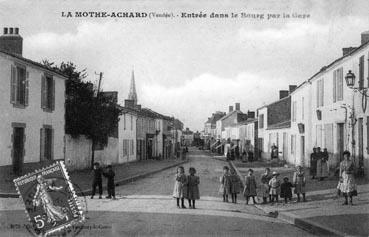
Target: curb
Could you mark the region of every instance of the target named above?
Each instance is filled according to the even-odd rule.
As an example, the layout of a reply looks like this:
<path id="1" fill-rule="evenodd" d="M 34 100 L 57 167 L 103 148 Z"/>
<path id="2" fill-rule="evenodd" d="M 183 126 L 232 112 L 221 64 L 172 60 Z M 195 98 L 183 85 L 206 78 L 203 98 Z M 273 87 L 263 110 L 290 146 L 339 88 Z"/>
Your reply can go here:
<path id="1" fill-rule="evenodd" d="M 301 218 L 295 214 L 283 212 L 275 212 L 277 213 L 276 217 L 281 220 L 307 231 L 314 234 L 325 236 L 347 236 L 347 234 L 343 233 L 331 228 L 309 220 Z M 232 168 L 236 170 L 237 174 L 242 178 L 241 174 L 237 168 L 231 160 L 228 162 Z M 270 212 L 258 205 L 253 205 L 260 210 L 261 210 L 266 213 L 264 214 L 270 215 Z M 241 183 L 242 181 L 243 186 L 245 186 L 244 179 L 241 178 Z"/>
<path id="2" fill-rule="evenodd" d="M 157 173 L 158 173 L 167 169 L 172 168 L 176 166 L 181 165 L 188 162 L 190 160 L 188 159 L 185 160 L 175 164 L 172 164 L 168 166 L 161 168 L 157 170 L 152 171 L 145 173 L 137 175 L 127 178 L 116 181 L 115 184 L 117 186 L 127 184 L 151 175 Z M 0 193 L 0 198 L 19 198 L 19 197 L 18 193 Z M 76 191 L 76 195 L 80 196 L 84 196 L 91 195 L 92 193 L 92 189 L 88 189 L 77 192 Z M 107 188 L 107 186 L 105 185 L 103 185 L 103 190 Z"/>

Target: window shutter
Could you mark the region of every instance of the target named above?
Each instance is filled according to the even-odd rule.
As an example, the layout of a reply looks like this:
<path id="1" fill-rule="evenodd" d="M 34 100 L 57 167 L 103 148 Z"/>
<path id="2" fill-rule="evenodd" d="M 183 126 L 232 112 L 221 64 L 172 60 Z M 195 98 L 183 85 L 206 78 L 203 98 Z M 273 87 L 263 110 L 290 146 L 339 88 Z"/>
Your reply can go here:
<path id="1" fill-rule="evenodd" d="M 13 163 L 14 157 L 14 127 L 13 129 L 13 133 L 11 135 L 11 160 Z"/>
<path id="2" fill-rule="evenodd" d="M 41 108 L 44 109 L 46 108 L 46 94 L 47 96 L 46 91 L 46 79 L 45 75 L 42 75 L 41 80 Z"/>
<path id="3" fill-rule="evenodd" d="M 320 93 L 320 81 L 317 81 L 316 94 L 317 107 L 321 106 L 320 105 L 320 100 L 319 102 L 320 96 L 319 97 Z"/>
<path id="4" fill-rule="evenodd" d="M 322 79 L 321 82 L 321 106 L 324 106 L 324 79 Z"/>
<path id="5" fill-rule="evenodd" d="M 28 106 L 29 102 L 29 73 L 27 70 L 26 74 L 25 87 L 25 106 Z"/>
<path id="6" fill-rule="evenodd" d="M 16 67 L 13 65 L 11 65 L 11 84 L 10 82 L 11 86 L 10 91 L 11 92 L 10 101 L 12 104 L 16 103 L 17 84 L 16 71 Z"/>
<path id="7" fill-rule="evenodd" d="M 339 95 L 338 100 L 342 101 L 343 99 L 343 68 L 340 68 L 338 72 L 338 77 L 339 85 L 338 83 L 339 87 L 338 93 Z"/>
<path id="8" fill-rule="evenodd" d="M 334 70 L 333 73 L 333 100 L 334 104 L 336 102 L 337 94 L 337 70 Z"/>
<path id="9" fill-rule="evenodd" d="M 50 150 L 51 156 L 51 160 L 54 160 L 54 129 L 51 129 L 51 152 Z"/>
<path id="10" fill-rule="evenodd" d="M 45 139 L 44 136 L 45 132 L 44 134 L 44 130 L 42 127 L 40 130 L 40 161 L 44 161 L 45 157 L 44 159 L 44 148 L 45 142 L 44 144 Z"/>
<path id="11" fill-rule="evenodd" d="M 53 112 L 55 109 L 55 79 L 53 79 L 52 82 L 52 108 L 51 108 Z"/>
<path id="12" fill-rule="evenodd" d="M 25 129 L 24 127 L 23 142 L 23 152 L 22 157 L 23 159 L 21 163 L 23 164 L 25 155 L 26 155 L 26 148 L 25 150 L 26 144 L 26 136 Z"/>
<path id="13" fill-rule="evenodd" d="M 363 89 L 364 83 L 364 56 L 361 56 L 359 60 L 359 89 Z"/>

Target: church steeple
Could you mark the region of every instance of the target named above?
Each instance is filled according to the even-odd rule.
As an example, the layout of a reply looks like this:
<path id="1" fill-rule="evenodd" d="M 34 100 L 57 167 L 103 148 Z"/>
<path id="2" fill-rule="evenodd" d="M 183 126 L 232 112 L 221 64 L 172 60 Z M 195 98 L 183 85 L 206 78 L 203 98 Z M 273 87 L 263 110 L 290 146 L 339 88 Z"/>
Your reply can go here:
<path id="1" fill-rule="evenodd" d="M 132 70 L 131 82 L 130 87 L 128 98 L 129 100 L 133 100 L 135 105 L 137 104 L 137 95 L 136 91 L 135 82 L 134 71 Z"/>

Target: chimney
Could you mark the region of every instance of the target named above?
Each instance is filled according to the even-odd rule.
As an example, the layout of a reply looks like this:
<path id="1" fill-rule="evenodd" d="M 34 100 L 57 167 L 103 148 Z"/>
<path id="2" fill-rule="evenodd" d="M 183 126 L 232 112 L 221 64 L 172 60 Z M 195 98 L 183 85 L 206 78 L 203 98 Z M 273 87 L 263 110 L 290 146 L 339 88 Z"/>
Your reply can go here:
<path id="1" fill-rule="evenodd" d="M 279 93 L 279 99 L 284 99 L 282 98 L 288 97 L 289 93 L 289 91 L 287 90 L 280 90 Z"/>
<path id="2" fill-rule="evenodd" d="M 235 103 L 235 110 L 241 111 L 240 110 L 240 103 Z"/>
<path id="3" fill-rule="evenodd" d="M 3 35 L 0 36 L 0 50 L 15 54 L 22 55 L 23 45 L 23 39 L 19 34 L 19 28 L 9 28 L 5 27 L 3 30 Z"/>
<path id="4" fill-rule="evenodd" d="M 141 105 L 135 105 L 135 107 L 137 110 L 141 110 Z"/>
<path id="5" fill-rule="evenodd" d="M 289 93 L 292 93 L 297 87 L 297 85 L 289 85 Z"/>
<path id="6" fill-rule="evenodd" d="M 125 101 L 124 105 L 125 103 L 125 107 L 131 108 L 135 108 L 134 105 L 134 100 L 125 100 L 124 103 Z"/>
<path id="7" fill-rule="evenodd" d="M 248 111 L 247 114 L 247 118 L 255 118 L 255 112 L 253 111 Z"/>
<path id="8" fill-rule="evenodd" d="M 233 106 L 229 106 L 229 113 L 233 111 Z"/>
<path id="9" fill-rule="evenodd" d="M 357 48 L 355 47 L 345 47 L 347 48 L 342 48 L 343 56 L 345 56 L 349 54 L 354 50 Z"/>
<path id="10" fill-rule="evenodd" d="M 361 33 L 361 45 L 365 44 L 365 43 L 369 42 L 369 31 L 364 31 L 366 32 Z"/>

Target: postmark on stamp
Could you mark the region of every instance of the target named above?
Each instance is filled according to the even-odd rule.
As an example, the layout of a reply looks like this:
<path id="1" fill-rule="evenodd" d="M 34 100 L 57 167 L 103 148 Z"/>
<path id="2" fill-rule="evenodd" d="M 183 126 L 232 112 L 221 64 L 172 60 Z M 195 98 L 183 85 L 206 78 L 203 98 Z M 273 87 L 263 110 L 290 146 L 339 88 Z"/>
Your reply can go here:
<path id="1" fill-rule="evenodd" d="M 14 180 L 14 183 L 19 194 L 25 205 L 25 209 L 27 214 L 36 234 L 44 236 L 78 225 L 84 222 L 85 218 L 82 208 L 79 202 L 63 162 L 59 161 L 52 165 L 25 175 Z"/>

